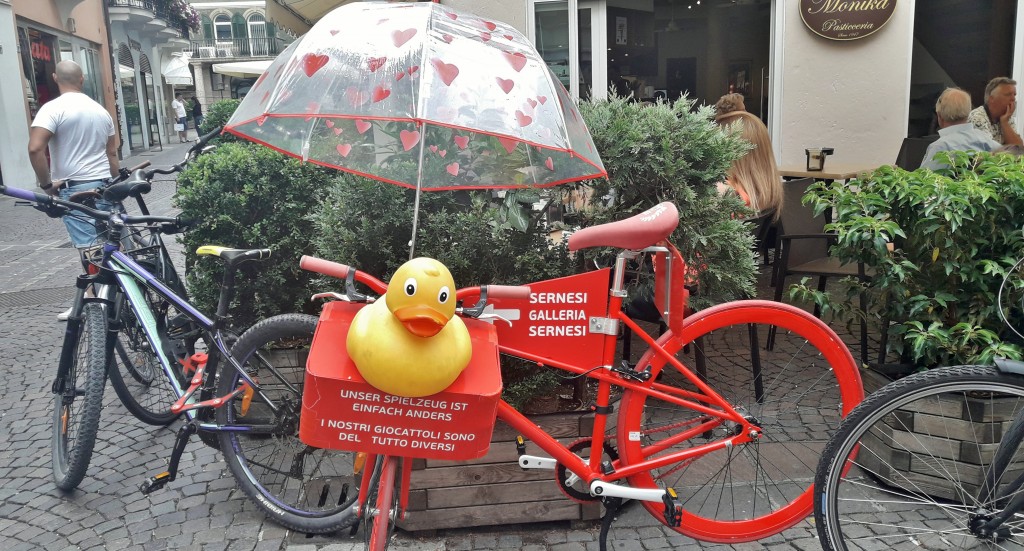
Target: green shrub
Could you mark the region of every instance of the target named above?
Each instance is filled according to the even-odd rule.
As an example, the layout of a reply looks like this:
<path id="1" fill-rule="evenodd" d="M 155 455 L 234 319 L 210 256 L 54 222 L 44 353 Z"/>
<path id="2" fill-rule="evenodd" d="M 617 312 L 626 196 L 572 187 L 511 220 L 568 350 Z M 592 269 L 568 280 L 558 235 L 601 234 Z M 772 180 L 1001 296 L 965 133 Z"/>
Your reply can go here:
<path id="1" fill-rule="evenodd" d="M 680 224 L 671 239 L 697 277 L 699 292 L 692 303 L 698 308 L 753 294 L 753 284 L 756 267 L 751 253 L 752 235 L 742 218 L 748 211 L 734 194 L 719 195 L 716 187 L 733 161 L 750 147 L 739 138 L 723 132 L 714 121 L 711 107 L 695 108 L 692 100 L 685 97 L 673 103 L 643 104 L 612 96 L 608 101 L 582 102 L 580 108 L 609 175 L 608 180 L 591 181 L 596 199 L 607 196 L 615 198 L 607 207 L 591 201 L 591 207 L 583 212 L 579 221 L 585 226 L 621 219 L 636 214 L 663 201 L 672 201 L 680 212 Z"/>
<path id="2" fill-rule="evenodd" d="M 1006 155 L 956 153 L 948 154 L 952 167 L 934 172 L 923 168 L 913 172 L 887 166 L 858 181 L 815 184 L 804 199 L 819 212 L 831 207 L 835 221 L 829 227 L 838 232 L 838 242 L 832 251 L 845 261 L 862 261 L 876 270 L 867 286 L 872 302 L 868 312 L 858 311 L 849 300 L 817 295 L 804 286 L 793 291 L 854 317 L 865 316 L 877 323 L 890 322 L 889 350 L 922 367 L 992 361 L 993 356 L 1021 357 L 1021 343 L 999 318 L 998 292 L 1004 278 L 1024 253 L 1024 159 Z M 1011 298 L 1004 297 L 1003 306 L 1020 302 L 1024 280 L 1018 271 L 1009 280 Z M 1004 310 L 1018 326 L 1022 320 L 1020 308 Z M 861 289 L 853 281 L 847 282 L 856 293 Z"/>
<path id="3" fill-rule="evenodd" d="M 270 261 L 245 263 L 236 277 L 237 290 L 232 310 L 233 323 L 242 329 L 267 316 L 300 310 L 311 311 L 313 306 L 309 304 L 311 274 L 299 269 L 298 261 L 302 254 L 314 254 L 313 245 L 314 226 L 308 215 L 316 209 L 335 177 L 335 173 L 285 156 L 263 146 L 236 142 L 222 144 L 215 150 L 198 158 L 178 178 L 179 189 L 175 201 L 183 215 L 200 221 L 184 235 L 190 293 L 201 310 L 212 314 L 215 310 L 222 264 L 212 259 L 199 259 L 195 253 L 197 246 L 211 244 L 239 248 L 272 248 L 274 253 Z"/>
<path id="4" fill-rule="evenodd" d="M 240 100 L 234 99 L 225 99 L 216 102 L 210 105 L 200 127 L 199 134 L 203 135 L 218 127 L 223 127 L 228 121 L 240 103 Z M 232 134 L 222 134 L 220 137 L 221 142 L 234 141 L 238 140 Z"/>

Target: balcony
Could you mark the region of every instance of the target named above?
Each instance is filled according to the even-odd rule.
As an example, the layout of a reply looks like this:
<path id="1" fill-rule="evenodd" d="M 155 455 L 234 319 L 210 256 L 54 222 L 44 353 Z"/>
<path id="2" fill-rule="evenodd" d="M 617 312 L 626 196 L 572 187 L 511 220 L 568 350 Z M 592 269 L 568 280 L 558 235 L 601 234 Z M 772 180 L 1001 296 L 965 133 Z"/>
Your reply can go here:
<path id="1" fill-rule="evenodd" d="M 146 24 L 151 22 L 157 18 L 154 3 L 150 0 L 107 0 L 111 22 L 122 22 L 130 26 L 139 30 L 143 30 Z"/>
<path id="2" fill-rule="evenodd" d="M 286 46 L 282 40 L 272 37 L 254 37 L 252 38 L 241 38 L 226 40 L 211 40 L 191 41 L 191 52 L 193 60 L 208 59 L 222 61 L 230 59 L 245 59 L 257 57 L 273 57 L 279 54 Z"/>

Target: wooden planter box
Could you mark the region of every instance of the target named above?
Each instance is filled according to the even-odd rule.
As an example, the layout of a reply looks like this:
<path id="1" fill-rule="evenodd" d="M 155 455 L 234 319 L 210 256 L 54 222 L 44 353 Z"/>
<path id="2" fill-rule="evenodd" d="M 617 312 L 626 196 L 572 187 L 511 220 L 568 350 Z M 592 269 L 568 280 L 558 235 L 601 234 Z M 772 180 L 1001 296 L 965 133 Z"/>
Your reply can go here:
<path id="1" fill-rule="evenodd" d="M 861 452 L 858 456 L 858 463 L 891 481 L 906 480 L 905 489 L 953 501 L 962 501 L 965 497 L 959 487 L 954 488 L 949 480 L 936 474 L 941 472 L 956 473 L 964 488 L 972 495 L 976 495 L 1004 431 L 1012 422 L 1017 399 L 998 400 L 952 397 L 938 402 L 931 400 L 926 404 L 913 403 L 904 409 L 896 410 L 884 424 L 876 425 L 863 439 L 876 453 Z M 1007 473 L 1010 481 L 1024 470 L 1024 462 L 1009 466 Z M 864 386 L 871 384 L 866 377 Z"/>
<path id="2" fill-rule="evenodd" d="M 404 530 L 418 531 L 462 527 L 569 520 L 586 520 L 600 518 L 601 506 L 599 502 L 582 505 L 567 498 L 558 487 L 553 470 L 524 470 L 519 467 L 515 442 L 516 432 L 499 420 L 495 425 L 490 449 L 484 457 L 470 461 L 414 460 L 410 483 L 409 507 L 405 518 L 395 524 Z M 591 434 L 593 415 L 586 413 L 576 412 L 530 416 L 532 420 L 554 437 L 567 444 Z M 546 455 L 528 440 L 526 454 Z"/>

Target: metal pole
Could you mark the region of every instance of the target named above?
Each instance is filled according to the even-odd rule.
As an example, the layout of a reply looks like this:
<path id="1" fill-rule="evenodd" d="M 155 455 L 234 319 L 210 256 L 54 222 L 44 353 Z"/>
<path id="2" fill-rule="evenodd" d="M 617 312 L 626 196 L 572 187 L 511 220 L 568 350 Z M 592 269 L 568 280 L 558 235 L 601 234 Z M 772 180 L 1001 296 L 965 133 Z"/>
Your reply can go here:
<path id="1" fill-rule="evenodd" d="M 417 179 L 416 188 L 416 193 L 414 203 L 414 214 L 412 228 L 412 233 L 410 241 L 410 260 L 415 257 L 415 246 L 418 224 L 419 208 L 422 183 L 423 169 L 423 164 L 425 145 L 425 127 L 421 124 L 417 122 L 417 126 L 420 130 L 420 142 Z"/>

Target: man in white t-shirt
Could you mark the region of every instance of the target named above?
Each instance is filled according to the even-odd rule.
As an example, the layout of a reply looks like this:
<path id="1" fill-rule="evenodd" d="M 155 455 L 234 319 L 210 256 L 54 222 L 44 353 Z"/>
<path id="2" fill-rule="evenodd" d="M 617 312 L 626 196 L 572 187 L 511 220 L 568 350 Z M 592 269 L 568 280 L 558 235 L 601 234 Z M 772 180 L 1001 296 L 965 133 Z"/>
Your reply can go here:
<path id="1" fill-rule="evenodd" d="M 171 106 L 174 111 L 176 123 L 181 130 L 178 131 L 180 143 L 185 143 L 189 141 L 187 138 L 187 115 L 184 103 L 182 99 L 182 95 L 180 92 L 175 94 L 175 99 L 171 102 Z"/>
<path id="2" fill-rule="evenodd" d="M 73 61 L 62 61 L 56 65 L 53 76 L 61 95 L 42 105 L 31 125 L 28 146 L 29 157 L 39 185 L 46 194 L 67 200 L 73 194 L 99 188 L 105 184 L 107 179 L 118 175 L 120 166 L 117 154 L 117 138 L 112 118 L 102 106 L 81 91 L 84 79 L 81 67 Z M 73 216 L 64 216 L 63 220 L 75 247 L 81 249 L 87 248 L 98 242 L 97 231 L 93 221 Z M 97 199 L 96 209 L 110 210 L 112 204 Z"/>

